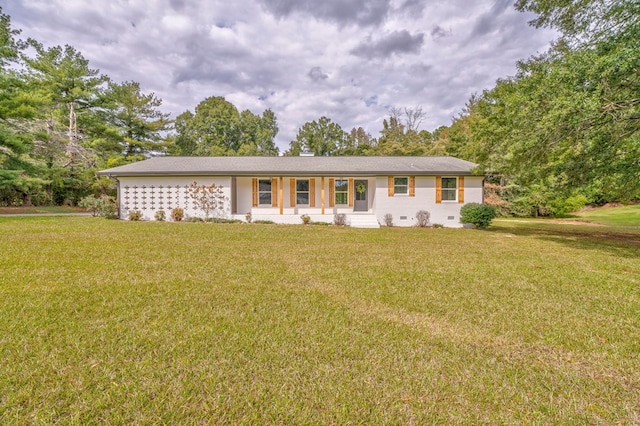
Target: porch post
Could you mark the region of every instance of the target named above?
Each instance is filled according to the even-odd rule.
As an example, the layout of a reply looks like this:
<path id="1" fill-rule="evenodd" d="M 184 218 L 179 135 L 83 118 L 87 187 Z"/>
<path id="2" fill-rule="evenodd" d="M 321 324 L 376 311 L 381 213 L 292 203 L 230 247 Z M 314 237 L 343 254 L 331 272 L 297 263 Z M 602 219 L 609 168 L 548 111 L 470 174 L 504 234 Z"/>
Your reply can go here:
<path id="1" fill-rule="evenodd" d="M 282 215 L 283 215 L 283 178 L 281 175 L 279 178 L 279 214 Z"/>
<path id="2" fill-rule="evenodd" d="M 325 179 L 323 175 L 321 178 L 321 214 L 324 215 L 325 213 Z"/>

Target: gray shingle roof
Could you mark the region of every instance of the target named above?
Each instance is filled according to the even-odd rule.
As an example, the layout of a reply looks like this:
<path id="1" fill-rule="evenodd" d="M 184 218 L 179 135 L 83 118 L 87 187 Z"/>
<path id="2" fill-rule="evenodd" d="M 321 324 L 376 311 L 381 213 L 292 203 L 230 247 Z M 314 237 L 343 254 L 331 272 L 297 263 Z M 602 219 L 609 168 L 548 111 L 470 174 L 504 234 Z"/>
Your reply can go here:
<path id="1" fill-rule="evenodd" d="M 208 175 L 227 176 L 286 176 L 325 175 L 330 176 L 353 175 L 385 175 L 404 174 L 417 175 L 456 174 L 469 175 L 476 164 L 453 157 L 301 157 L 158 157 L 122 166 L 100 171 L 98 175 L 111 176 Z"/>

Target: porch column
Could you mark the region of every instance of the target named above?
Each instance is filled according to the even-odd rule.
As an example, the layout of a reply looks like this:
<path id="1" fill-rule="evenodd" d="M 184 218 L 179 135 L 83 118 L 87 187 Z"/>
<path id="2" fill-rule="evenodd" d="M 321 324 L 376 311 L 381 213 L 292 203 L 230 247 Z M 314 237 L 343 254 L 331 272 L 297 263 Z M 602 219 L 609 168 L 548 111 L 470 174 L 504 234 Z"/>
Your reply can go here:
<path id="1" fill-rule="evenodd" d="M 321 214 L 324 215 L 325 213 L 325 179 L 323 175 L 321 178 Z"/>
<path id="2" fill-rule="evenodd" d="M 283 215 L 283 178 L 281 175 L 279 178 L 279 214 L 282 215 Z"/>

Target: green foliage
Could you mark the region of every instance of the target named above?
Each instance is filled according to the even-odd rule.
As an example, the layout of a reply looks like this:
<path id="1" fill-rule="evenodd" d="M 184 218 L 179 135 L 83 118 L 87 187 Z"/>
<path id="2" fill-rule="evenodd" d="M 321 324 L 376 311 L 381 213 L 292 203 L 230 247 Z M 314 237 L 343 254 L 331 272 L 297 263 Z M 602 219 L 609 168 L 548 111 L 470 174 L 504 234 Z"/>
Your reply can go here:
<path id="1" fill-rule="evenodd" d="M 176 133 L 175 142 L 179 155 L 217 156 L 224 155 L 244 155 L 273 156 L 279 154 L 274 142 L 275 137 L 279 131 L 275 114 L 270 110 L 264 111 L 261 117 L 246 110 L 239 113 L 235 106 L 221 97 L 209 97 L 198 104 L 194 114 L 188 111 L 178 116 L 175 125 Z"/>
<path id="2" fill-rule="evenodd" d="M 270 220 L 255 220 L 251 222 L 254 224 L 265 224 L 272 225 L 276 223 Z"/>
<path id="3" fill-rule="evenodd" d="M 310 152 L 318 156 L 336 155 L 337 152 L 345 147 L 347 139 L 347 135 L 337 123 L 334 123 L 328 118 L 324 116 L 317 121 L 307 122 L 299 129 L 295 141 L 290 142 L 290 148 L 286 155 L 296 156 L 303 152 Z"/>
<path id="4" fill-rule="evenodd" d="M 191 223 L 202 223 L 206 221 L 202 218 L 198 217 L 189 217 L 183 220 L 186 222 Z"/>
<path id="5" fill-rule="evenodd" d="M 184 210 L 181 208 L 177 207 L 171 210 L 171 218 L 174 222 L 178 222 L 183 220 L 184 216 Z"/>
<path id="6" fill-rule="evenodd" d="M 94 217 L 99 216 L 109 218 L 116 218 L 117 206 L 115 199 L 113 197 L 104 195 L 97 198 L 92 195 L 90 195 L 83 198 L 79 201 L 78 206 L 87 209 Z"/>
<path id="7" fill-rule="evenodd" d="M 486 204 L 472 203 L 464 204 L 460 211 L 461 218 L 460 219 L 461 223 L 466 223 L 473 224 L 476 228 L 485 229 L 489 227 L 492 221 L 496 216 L 496 211 L 494 207 Z"/>
<path id="8" fill-rule="evenodd" d="M 154 218 L 157 222 L 158 221 L 162 222 L 166 220 L 166 213 L 164 210 L 160 210 L 155 213 Z"/>
<path id="9" fill-rule="evenodd" d="M 305 214 L 304 214 L 299 217 L 302 219 L 303 224 L 307 225 L 308 224 L 311 222 L 311 219 L 309 215 Z"/>

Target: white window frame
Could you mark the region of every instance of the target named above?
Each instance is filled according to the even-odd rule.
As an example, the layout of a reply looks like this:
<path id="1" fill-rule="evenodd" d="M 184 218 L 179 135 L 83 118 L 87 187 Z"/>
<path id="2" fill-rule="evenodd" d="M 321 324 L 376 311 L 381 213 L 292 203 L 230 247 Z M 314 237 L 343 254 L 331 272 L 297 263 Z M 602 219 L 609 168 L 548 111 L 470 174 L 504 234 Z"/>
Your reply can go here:
<path id="1" fill-rule="evenodd" d="M 344 178 L 336 178 L 334 181 L 334 202 L 336 206 L 341 205 L 341 206 L 348 205 L 349 201 L 349 180 Z M 337 186 L 338 182 L 344 182 L 346 185 L 346 190 L 344 191 L 339 191 L 337 190 Z M 343 194 L 345 194 L 345 202 L 343 203 L 339 203 L 337 197 L 338 193 Z"/>
<path id="2" fill-rule="evenodd" d="M 393 194 L 394 196 L 399 195 L 403 195 L 408 196 L 409 192 L 410 180 L 408 176 L 394 176 L 393 179 L 394 190 Z M 396 179 L 406 179 L 406 185 L 403 184 L 399 185 L 396 184 Z M 402 187 L 406 188 L 405 192 L 399 192 L 398 190 L 399 186 L 401 189 Z"/>
<path id="3" fill-rule="evenodd" d="M 453 176 L 442 176 L 441 181 L 441 198 L 442 202 L 449 202 L 453 203 L 458 201 L 458 189 L 459 181 L 457 177 Z M 455 187 L 451 188 L 445 188 L 444 183 L 446 179 L 451 179 L 455 180 Z M 445 199 L 445 193 L 450 193 L 451 191 L 453 194 L 453 199 Z"/>

